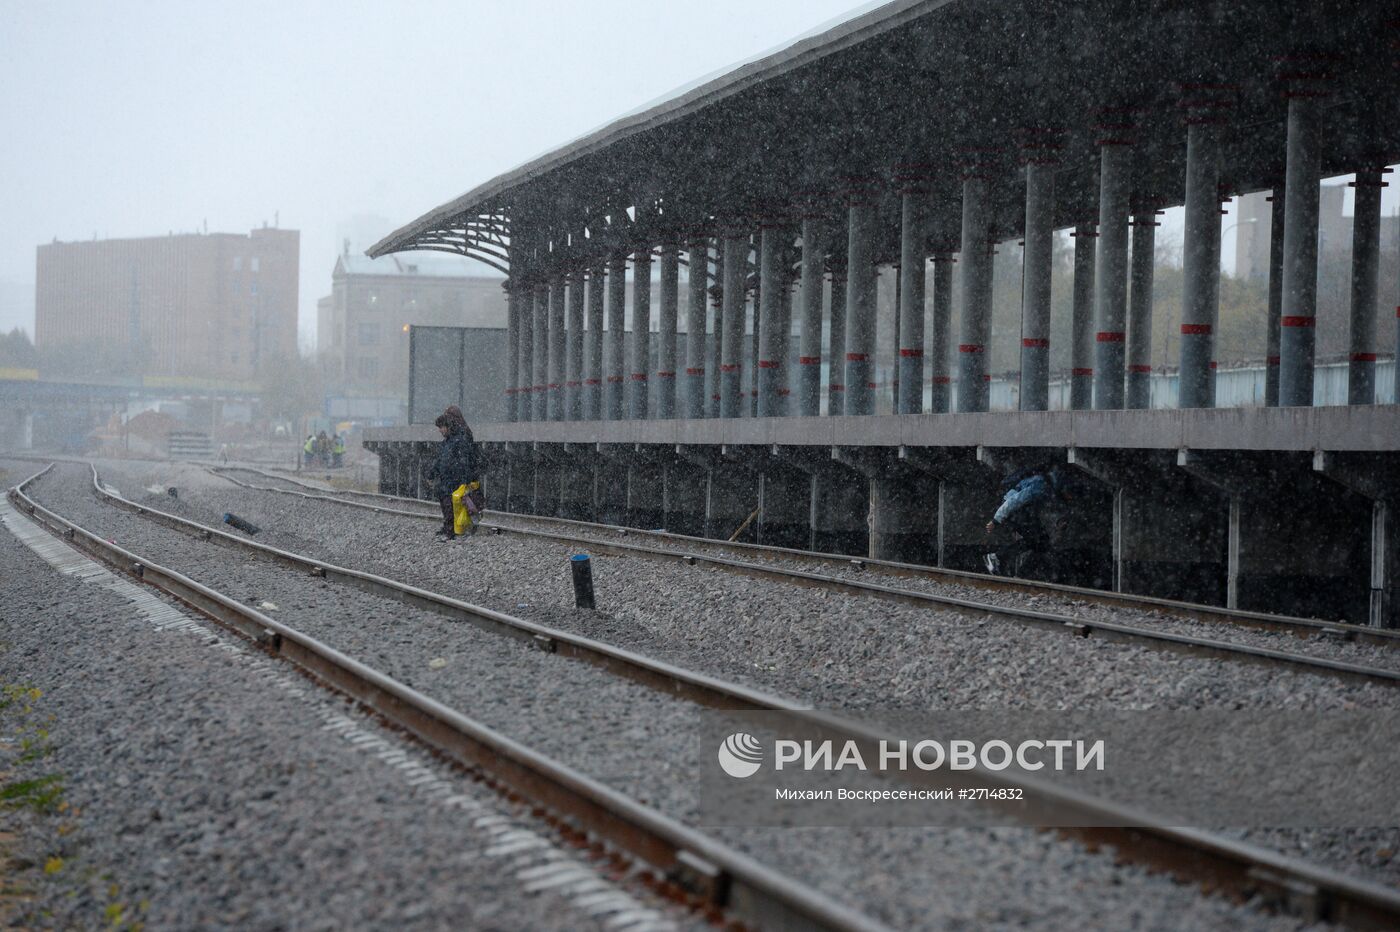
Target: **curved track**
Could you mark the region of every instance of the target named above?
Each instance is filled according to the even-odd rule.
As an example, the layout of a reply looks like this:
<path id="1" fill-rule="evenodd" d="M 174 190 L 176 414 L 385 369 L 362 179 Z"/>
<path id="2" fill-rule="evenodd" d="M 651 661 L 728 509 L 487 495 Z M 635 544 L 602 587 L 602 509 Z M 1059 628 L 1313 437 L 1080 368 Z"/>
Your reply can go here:
<path id="1" fill-rule="evenodd" d="M 900 576 L 988 584 L 982 588 L 1006 589 L 1001 582 L 1029 595 L 1095 595 L 1096 604 L 1187 619 L 1215 626 L 1227 638 L 1231 630 L 1262 629 L 1307 638 L 1325 637 L 1393 650 L 1400 649 L 1400 633 L 1339 623 L 1235 611 L 1183 603 L 949 571 L 726 542 L 560 519 L 498 514 L 484 523 L 491 530 L 584 546 L 595 552 L 710 566 L 728 572 L 929 608 L 949 609 L 971 617 L 1038 627 L 1051 631 L 1128 642 L 1191 655 L 1265 664 L 1390 687 L 1400 687 L 1400 670 L 1153 628 L 1152 623 L 1129 623 L 1088 618 L 1071 611 L 1046 611 L 918 590 L 869 580 L 867 570 L 878 570 L 892 582 Z M 345 500 L 341 495 L 249 484 L 215 468 L 214 474 L 249 490 L 295 496 L 404 517 L 441 521 L 440 512 L 429 503 L 362 492 L 348 494 L 394 501 L 396 508 Z M 840 566 L 842 574 L 813 572 L 782 564 Z M 273 480 L 315 489 L 292 478 L 246 469 Z M 621 538 L 637 539 L 655 544 L 624 542 Z M 545 530 L 549 525 L 562 526 L 561 530 Z"/>
<path id="2" fill-rule="evenodd" d="M 543 649 L 564 653 L 668 693 L 677 694 L 714 708 L 779 710 L 809 717 L 824 728 L 843 730 L 859 740 L 876 740 L 878 733 L 859 725 L 805 710 L 799 705 L 710 677 L 692 673 L 598 642 L 541 626 L 391 580 L 269 547 L 122 498 L 104 487 L 93 468 L 93 489 L 106 502 L 204 540 L 235 547 L 332 581 L 344 583 L 464 620 L 495 632 L 532 640 Z M 1213 890 L 1227 890 L 1359 927 L 1392 927 L 1400 921 L 1400 894 L 1381 885 L 1359 880 L 1212 833 L 1187 829 L 1139 828 L 1094 828 L 1064 831 L 1067 835 L 1114 845 L 1124 858 L 1170 870 L 1178 876 L 1202 880 Z M 1006 775 L 972 771 L 968 776 L 968 786 L 1025 786 L 1064 820 L 1082 819 L 1083 824 L 1101 823 L 1123 813 L 1110 803 L 1060 793 L 1029 781 L 1009 781 Z M 81 531 L 18 492 L 12 493 L 22 508 L 53 528 L 71 532 L 74 542 L 104 554 L 104 559 L 131 574 L 149 577 L 150 569 L 133 556 Z M 259 615 L 243 628 L 272 648 L 285 653 L 286 638 Z M 667 869 L 688 876 L 683 865 L 694 859 L 677 859 Z M 1139 813 L 1139 825 L 1152 819 Z M 205 604 L 196 596 L 190 604 Z"/>
<path id="3" fill-rule="evenodd" d="M 650 867 L 663 890 L 713 914 L 764 927 L 875 930 L 883 926 L 735 850 L 368 667 L 341 652 L 226 595 L 108 541 L 32 500 L 24 488 L 45 473 L 46 468 L 10 490 L 9 499 L 20 511 L 79 550 L 130 577 L 153 586 L 300 669 L 324 685 L 342 693 L 457 763 L 489 774 L 505 791 L 518 794 L 549 810 L 562 829 L 621 852 Z M 579 654 L 704 694 L 706 685 L 677 670 L 597 644 L 576 643 Z M 453 604 L 453 613 L 534 638 L 573 637 L 463 603 Z M 366 589 L 395 592 L 409 601 L 439 602 L 436 596 L 353 571 L 337 571 Z M 304 567 L 310 562 L 282 551 L 260 548 L 262 555 Z M 182 527 L 205 539 L 232 537 L 217 530 Z M 93 468 L 94 489 L 109 500 L 130 505 L 103 489 Z M 766 700 L 750 690 L 740 701 L 754 705 Z M 172 516 L 131 505 L 139 513 L 180 521 Z"/>

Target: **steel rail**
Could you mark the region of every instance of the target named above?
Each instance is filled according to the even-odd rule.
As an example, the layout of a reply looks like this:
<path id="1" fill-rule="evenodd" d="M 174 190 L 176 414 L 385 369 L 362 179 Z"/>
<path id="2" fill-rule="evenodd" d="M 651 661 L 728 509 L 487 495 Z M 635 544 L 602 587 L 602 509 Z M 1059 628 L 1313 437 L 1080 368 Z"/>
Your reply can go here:
<path id="1" fill-rule="evenodd" d="M 971 788 L 1025 788 L 1025 802 L 996 805 L 1010 817 L 1035 824 L 1054 824 L 1062 835 L 1089 843 L 1113 845 L 1121 857 L 1243 899 L 1256 898 L 1268 907 L 1364 929 L 1389 929 L 1400 926 L 1400 891 L 1204 830 L 1161 826 L 1149 815 L 1026 777 L 976 768 L 938 777 Z M 93 466 L 93 487 L 107 499 L 142 516 L 169 522 L 208 540 L 220 539 L 310 566 L 380 585 L 446 606 L 455 605 L 526 629 L 540 626 L 357 571 L 346 570 L 249 541 L 126 500 L 105 491 Z M 747 889 L 745 903 L 755 910 L 768 902 L 759 896 L 773 886 L 754 892 L 726 872 L 735 869 L 722 845 L 700 836 L 701 869 L 695 869 L 695 858 L 676 854 L 672 862 L 661 856 L 674 880 L 713 899 L 727 892 L 728 902 Z M 755 703 L 758 692 L 689 673 L 727 691 L 734 701 L 725 708 L 788 713 L 796 724 L 849 736 L 869 747 L 890 736 L 877 729 L 767 696 L 764 704 Z M 9 494 L 31 517 L 80 546 L 89 546 L 110 557 L 104 561 L 147 582 L 140 559 L 38 506 L 17 487 Z M 281 626 L 241 604 L 218 596 L 221 607 L 257 619 L 247 630 L 281 650 L 285 641 L 275 636 Z M 580 647 L 579 659 L 589 659 L 582 650 L 600 650 L 621 660 L 646 659 L 589 639 L 564 635 Z M 633 827 L 603 813 L 596 831 L 611 830 L 621 836 L 614 841 L 645 845 L 625 830 Z M 485 769 L 502 758 L 507 767 L 518 757 L 489 751 L 470 759 Z M 795 896 L 806 891 L 777 874 L 770 882 Z M 569 770 L 575 781 L 613 796 L 618 795 Z M 630 810 L 641 809 L 654 820 L 669 820 L 624 798 Z M 742 855 L 735 855 L 740 865 L 764 869 Z M 633 678 L 663 689 L 651 676 Z M 599 665 L 625 676 L 611 662 Z M 417 719 L 404 726 L 417 735 Z M 646 660 L 653 670 L 669 666 Z M 531 753 L 510 741 L 509 748 Z M 719 864 L 718 873 L 704 868 Z"/>
<path id="2" fill-rule="evenodd" d="M 861 596 L 928 609 L 951 610 L 968 617 L 1037 627 L 1082 637 L 1093 636 L 1110 641 L 1142 645 L 1187 655 L 1275 666 L 1286 665 L 1307 673 L 1400 689 L 1400 671 L 1268 648 L 1152 629 L 1138 625 L 1079 618 L 1073 615 L 973 601 L 959 597 L 914 591 L 843 576 L 832 576 L 747 562 L 701 553 L 656 548 L 599 539 L 493 525 L 511 533 L 582 546 L 596 553 L 618 556 L 636 556 L 691 565 L 704 564 L 740 575 Z M 433 517 L 426 514 L 341 501 L 335 497 L 251 485 L 224 475 L 230 481 L 250 489 L 338 502 L 347 506 L 414 518 Z"/>
<path id="3" fill-rule="evenodd" d="M 728 552 L 843 568 L 856 568 L 901 578 L 917 578 L 988 590 L 1075 599 L 1109 607 L 1161 613 L 1188 620 L 1294 634 L 1302 640 L 1319 634 L 1386 648 L 1400 648 L 1400 632 L 1347 623 L 1243 610 L 1155 597 L 1011 577 L 1005 577 L 917 564 L 759 544 L 724 541 L 664 531 L 649 530 L 549 516 L 497 511 L 498 515 L 525 522 L 550 523 L 653 540 L 718 552 Z M 210 467 L 211 472 L 245 487 L 294 495 L 294 490 L 264 488 L 247 484 L 224 474 L 228 471 L 244 471 L 296 485 L 342 504 L 367 508 L 371 506 L 326 495 L 326 491 L 296 478 L 249 466 Z M 424 500 L 357 490 L 336 490 L 336 495 L 351 495 L 370 499 L 429 506 Z M 416 517 L 437 517 L 438 513 L 397 511 L 393 509 L 370 509 Z M 488 521 L 486 525 L 517 533 L 526 531 Z"/>
<path id="4" fill-rule="evenodd" d="M 102 563 L 138 581 L 149 584 L 218 623 L 251 640 L 274 657 L 286 660 L 324 685 L 342 693 L 463 766 L 484 771 L 527 798 L 557 814 L 566 826 L 609 844 L 661 872 L 662 879 L 682 890 L 695 905 L 719 910 L 769 929 L 883 930 L 883 925 L 715 840 L 367 666 L 328 645 L 192 579 L 112 543 L 35 502 L 22 490 L 51 466 L 8 491 L 11 502 L 37 524 Z"/>

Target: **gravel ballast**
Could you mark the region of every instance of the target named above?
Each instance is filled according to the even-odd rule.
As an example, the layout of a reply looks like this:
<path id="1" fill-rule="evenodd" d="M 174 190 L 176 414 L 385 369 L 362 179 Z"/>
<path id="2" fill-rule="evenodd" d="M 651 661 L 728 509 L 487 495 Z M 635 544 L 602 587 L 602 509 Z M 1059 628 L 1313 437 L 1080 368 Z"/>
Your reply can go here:
<path id="1" fill-rule="evenodd" d="M 699 632 L 670 653 L 710 658 L 710 664 L 686 664 L 713 673 L 717 654 L 754 684 L 814 701 L 804 688 L 822 689 L 827 707 L 1006 707 L 1008 692 L 979 706 L 977 689 L 1008 667 L 1028 674 L 1016 694 L 1026 708 L 1082 701 L 1085 664 L 1112 667 L 1126 655 L 1131 664 L 1116 692 L 1096 698 L 1105 709 L 1166 701 L 1158 707 L 1199 707 L 1180 695 L 1143 684 L 1144 671 L 1169 684 L 1174 664 L 1231 665 L 1012 630 L 881 605 L 884 619 L 845 614 L 843 624 L 876 643 L 861 650 L 860 640 L 833 642 L 801 678 L 792 677 L 786 659 L 812 652 L 804 624 L 823 593 L 690 570 L 689 582 L 649 576 L 668 567 L 648 560 L 598 560 L 599 589 L 617 597 L 623 578 L 649 590 L 615 616 L 569 609 L 567 577 L 538 571 L 568 551 L 536 541 L 490 536 L 443 546 L 427 541 L 422 523 L 372 516 L 378 527 L 332 504 L 214 491 L 223 483 L 183 467 L 105 467 L 104 478 L 138 500 L 146 485 L 178 484 L 179 499 L 149 502 L 211 523 L 211 509 L 233 510 L 265 528 L 260 540 L 413 581 L 483 603 L 475 588 L 512 613 L 591 634 L 613 631 L 610 641 L 655 655 L 648 645 L 675 642 L 685 627 L 728 623 L 727 633 Z M 668 710 L 614 682 L 584 683 L 594 671 L 480 635 L 467 627 L 294 574 L 282 581 L 268 564 L 167 531 L 95 501 L 85 469 L 68 466 L 36 485 L 36 498 L 155 560 L 189 572 L 242 598 L 275 601 L 281 618 L 630 793 L 682 818 L 691 813 L 690 780 L 658 781 L 654 763 L 637 763 L 636 747 L 681 773 L 697 765 L 690 706 Z M 1217 901 L 1043 834 L 1022 830 L 754 830 L 717 832 L 778 867 L 901 927 L 1039 921 L 1052 927 L 1131 924 L 1143 927 L 1292 925 Z M 892 617 L 905 627 L 932 626 L 902 648 L 918 666 L 900 671 L 910 681 L 933 678 L 942 694 L 910 693 L 908 703 L 890 702 L 887 681 L 863 684 L 861 674 L 879 668 L 893 625 L 865 625 Z M 1290 692 L 1305 691 L 1304 707 L 1332 708 L 1373 699 L 1366 688 L 1296 677 Z M 753 628 L 752 642 L 782 632 L 794 641 L 759 665 L 740 641 Z M 1230 682 L 1241 697 L 1268 686 L 1199 670 L 1200 677 L 1188 697 L 1201 702 L 1199 685 Z M 381 559 L 402 556 L 403 573 L 332 556 L 357 546 Z M 305 545 L 286 540 L 285 525 L 294 524 Z M 977 651 L 980 662 L 959 665 L 956 654 Z M 719 606 L 738 601 L 741 612 L 725 612 Z"/>
<path id="2" fill-rule="evenodd" d="M 111 928 L 140 921 L 148 929 L 284 929 L 607 928 L 610 914 L 590 915 L 559 891 L 532 892 L 518 874 L 531 866 L 575 857 L 545 825 L 490 791 L 276 663 L 197 622 L 159 627 L 131 600 L 109 590 L 99 577 L 82 579 L 61 575 L 5 530 L 0 532 L 0 579 L 4 579 L 0 618 L 0 683 L 33 697 L 26 717 L 13 704 L 5 710 L 6 749 L 0 753 L 7 784 L 55 777 L 62 794 L 49 805 L 6 811 L 11 877 L 28 895 L 4 920 L 35 928 Z M 599 879 L 600 883 L 662 922 L 694 925 L 690 917 Z M 42 723 L 47 734 L 41 757 L 22 761 L 17 741 L 28 720 Z M 492 850 L 504 831 L 530 833 L 540 844 L 510 858 Z M 157 603 L 145 588 L 117 582 Z M 27 520 L 7 508 L 6 522 Z"/>

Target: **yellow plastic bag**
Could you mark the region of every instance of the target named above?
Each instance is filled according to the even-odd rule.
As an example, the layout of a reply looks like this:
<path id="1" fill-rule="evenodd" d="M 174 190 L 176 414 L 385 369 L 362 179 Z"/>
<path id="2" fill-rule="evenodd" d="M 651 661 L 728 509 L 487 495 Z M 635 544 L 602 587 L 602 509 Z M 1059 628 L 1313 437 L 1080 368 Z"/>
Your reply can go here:
<path id="1" fill-rule="evenodd" d="M 466 503 L 467 496 L 480 488 L 480 482 L 474 482 L 460 486 L 452 493 L 454 533 L 460 535 L 466 532 L 472 525 L 472 517 Z"/>

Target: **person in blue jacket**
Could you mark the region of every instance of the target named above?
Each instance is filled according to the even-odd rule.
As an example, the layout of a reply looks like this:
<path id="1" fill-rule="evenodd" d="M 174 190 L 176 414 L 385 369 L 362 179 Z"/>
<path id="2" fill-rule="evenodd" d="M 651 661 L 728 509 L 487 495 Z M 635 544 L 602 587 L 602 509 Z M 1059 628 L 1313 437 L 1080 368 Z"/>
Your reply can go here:
<path id="1" fill-rule="evenodd" d="M 1010 474 L 1003 482 L 1004 493 L 1002 501 L 986 527 L 989 537 L 997 535 L 999 527 L 1007 532 L 1009 539 L 1004 546 L 985 555 L 984 562 L 988 573 L 1018 575 L 1028 559 L 1046 554 L 1049 549 L 1049 539 L 1044 520 L 1045 509 L 1058 500 L 1069 501 L 1069 494 L 1059 468 L 1053 467 L 1047 470 L 1027 469 Z"/>
<path id="2" fill-rule="evenodd" d="M 444 439 L 439 449 L 437 458 L 429 472 L 429 476 L 433 482 L 433 494 L 438 499 L 443 515 L 443 526 L 434 537 L 440 541 L 450 541 L 456 537 L 454 529 L 452 494 L 458 487 L 478 480 L 478 453 L 476 443 L 460 409 L 454 405 L 449 407 L 434 421 Z M 476 527 L 475 521 L 472 525 L 473 532 Z"/>

